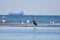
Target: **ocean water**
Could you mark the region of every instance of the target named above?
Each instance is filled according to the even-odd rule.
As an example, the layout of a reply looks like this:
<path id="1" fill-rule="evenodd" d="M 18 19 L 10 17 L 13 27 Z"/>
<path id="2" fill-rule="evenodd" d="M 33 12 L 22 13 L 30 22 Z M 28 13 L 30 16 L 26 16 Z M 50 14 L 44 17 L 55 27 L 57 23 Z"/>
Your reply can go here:
<path id="1" fill-rule="evenodd" d="M 57 15 L 53 16 L 54 15 L 0 15 L 0 23 L 3 19 L 4 20 L 8 23 L 13 23 L 26 22 L 28 19 L 31 23 L 33 20 L 33 16 L 34 16 L 34 21 L 35 19 L 36 23 L 49 23 L 50 21 L 53 22 L 54 20 L 54 23 L 60 23 L 60 16 Z"/>
<path id="2" fill-rule="evenodd" d="M 60 27 L 9 27 L 9 24 L 6 28 L 6 26 L 2 27 L 1 24 L 0 25 L 0 40 L 60 40 Z M 60 16 L 56 15 L 56 16 L 51 15 L 53 16 L 49 15 L 51 16 L 45 15 L 46 16 L 42 15 L 44 16 L 41 15 L 0 15 L 0 23 L 1 23 L 2 20 L 5 20 L 7 24 L 8 23 L 15 23 L 26 22 L 28 19 L 31 23 L 33 20 L 33 16 L 34 16 L 34 21 L 35 19 L 36 23 L 43 23 L 41 24 L 45 23 L 43 24 L 48 23 L 51 21 L 52 23 L 54 20 L 54 23 L 60 23 Z"/>
<path id="3" fill-rule="evenodd" d="M 0 27 L 0 40 L 60 40 L 60 27 Z"/>

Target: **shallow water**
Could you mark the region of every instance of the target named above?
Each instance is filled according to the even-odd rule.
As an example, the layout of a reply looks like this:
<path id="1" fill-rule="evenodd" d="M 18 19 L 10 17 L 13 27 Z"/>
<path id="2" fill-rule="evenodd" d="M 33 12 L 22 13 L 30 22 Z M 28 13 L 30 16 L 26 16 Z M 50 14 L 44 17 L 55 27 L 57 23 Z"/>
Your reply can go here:
<path id="1" fill-rule="evenodd" d="M 34 27 L 36 28 L 32 27 L 0 27 L 0 40 L 60 40 L 60 28 L 58 27 Z"/>

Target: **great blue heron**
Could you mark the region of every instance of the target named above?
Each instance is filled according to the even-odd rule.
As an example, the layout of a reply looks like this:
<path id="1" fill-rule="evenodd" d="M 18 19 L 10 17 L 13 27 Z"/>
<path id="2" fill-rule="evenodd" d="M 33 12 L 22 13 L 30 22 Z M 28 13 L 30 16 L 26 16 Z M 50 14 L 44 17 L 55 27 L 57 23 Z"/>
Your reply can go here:
<path id="1" fill-rule="evenodd" d="M 33 19 L 33 24 L 37 26 L 37 24 Z"/>
<path id="2" fill-rule="evenodd" d="M 34 15 L 33 18 L 33 24 L 37 26 L 37 24 L 35 20 L 34 19 Z"/>

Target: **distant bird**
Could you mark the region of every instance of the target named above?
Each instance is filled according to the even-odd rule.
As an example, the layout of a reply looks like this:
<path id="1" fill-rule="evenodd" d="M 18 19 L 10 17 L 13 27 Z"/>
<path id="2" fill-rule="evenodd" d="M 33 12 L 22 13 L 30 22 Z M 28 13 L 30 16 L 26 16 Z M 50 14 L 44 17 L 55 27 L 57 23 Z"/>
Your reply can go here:
<path id="1" fill-rule="evenodd" d="M 37 24 L 33 19 L 33 24 L 37 26 Z"/>

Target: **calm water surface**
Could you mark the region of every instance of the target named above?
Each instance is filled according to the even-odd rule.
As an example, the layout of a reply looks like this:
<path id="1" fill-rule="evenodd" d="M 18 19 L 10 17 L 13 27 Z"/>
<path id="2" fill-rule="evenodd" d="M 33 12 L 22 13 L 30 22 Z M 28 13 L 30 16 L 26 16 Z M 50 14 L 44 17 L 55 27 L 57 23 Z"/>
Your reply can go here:
<path id="1" fill-rule="evenodd" d="M 32 27 L 0 27 L 0 40 L 60 40 L 60 28 L 58 27 L 34 27 L 36 28 Z"/>

